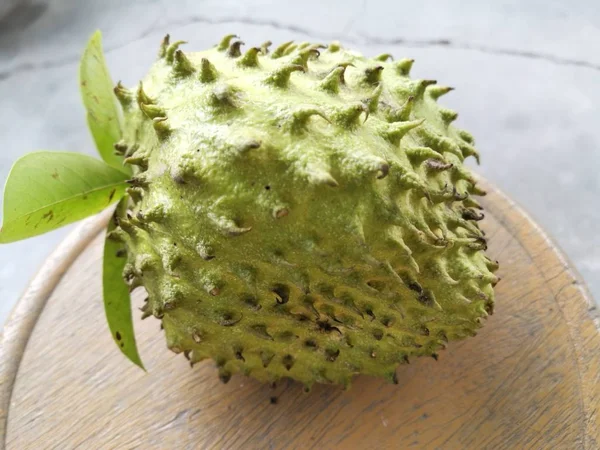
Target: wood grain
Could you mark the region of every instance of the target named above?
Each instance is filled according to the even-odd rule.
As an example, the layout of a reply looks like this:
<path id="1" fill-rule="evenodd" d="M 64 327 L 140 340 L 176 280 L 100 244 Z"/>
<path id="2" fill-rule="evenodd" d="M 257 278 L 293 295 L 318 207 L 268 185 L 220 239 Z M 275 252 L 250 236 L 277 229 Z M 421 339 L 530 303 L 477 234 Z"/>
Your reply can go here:
<path id="1" fill-rule="evenodd" d="M 0 341 L 0 436 L 6 437 L 6 425 L 12 390 L 21 359 L 32 331 L 49 297 L 58 283 L 75 259 L 104 228 L 106 223 L 110 217 L 110 209 L 98 215 L 83 221 L 76 228 L 55 250 L 47 259 L 26 291 L 12 311 L 9 319 L 2 330 Z M 4 448 L 4 438 L 0 442 L 0 448 Z"/>
<path id="2" fill-rule="evenodd" d="M 489 186 L 484 226 L 490 239 L 490 255 L 502 261 L 496 311 L 477 337 L 451 344 L 438 360 L 422 359 L 398 369 L 399 386 L 365 376 L 356 378 L 350 391 L 330 386 L 316 386 L 310 394 L 303 394 L 301 385 L 285 381 L 274 389 L 241 376 L 234 376 L 227 385 L 220 384 L 214 364 L 207 362 L 190 369 L 183 356 L 168 352 L 157 320 L 135 321 L 140 347 L 148 374 L 133 366 L 116 350 L 107 329 L 102 308 L 100 281 L 102 238 L 98 237 L 75 259 L 48 298 L 47 292 L 59 276 L 48 269 L 37 277 L 7 329 L 21 331 L 5 334 L 0 361 L 3 396 L 12 396 L 4 439 L 7 449 L 54 448 L 140 448 L 145 449 L 252 448 L 561 449 L 599 449 L 600 440 L 600 332 L 592 301 L 568 262 L 544 234 L 516 205 Z M 13 341 L 22 342 L 24 330 L 31 331 L 31 321 L 24 320 L 26 310 L 43 309 L 23 353 L 14 350 Z M 19 371 L 13 386 L 6 376 L 8 366 Z M 136 304 L 141 304 L 142 293 L 136 293 Z"/>

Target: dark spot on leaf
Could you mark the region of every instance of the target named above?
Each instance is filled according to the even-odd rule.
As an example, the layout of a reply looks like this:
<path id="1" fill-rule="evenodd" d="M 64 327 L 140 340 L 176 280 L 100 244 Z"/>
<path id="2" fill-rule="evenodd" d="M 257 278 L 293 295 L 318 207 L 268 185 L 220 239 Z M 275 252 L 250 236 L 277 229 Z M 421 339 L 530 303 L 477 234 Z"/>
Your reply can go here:
<path id="1" fill-rule="evenodd" d="M 119 331 L 118 330 L 115 334 L 116 339 L 120 341 L 122 338 L 122 337 Z"/>
<path id="2" fill-rule="evenodd" d="M 270 397 L 270 403 L 273 404 L 277 404 L 278 400 L 278 398 L 274 396 Z"/>
<path id="3" fill-rule="evenodd" d="M 58 179 L 59 177 L 59 175 L 57 171 L 55 170 L 57 169 L 55 169 L 51 176 L 53 177 L 51 178 Z"/>
<path id="4" fill-rule="evenodd" d="M 82 200 L 87 200 L 88 196 L 87 194 L 82 196 Z"/>
<path id="5" fill-rule="evenodd" d="M 48 222 L 52 221 L 54 217 L 53 212 L 53 210 L 51 210 L 42 216 L 43 219 L 47 219 L 47 223 Z"/>
<path id="6" fill-rule="evenodd" d="M 109 195 L 108 200 L 108 202 L 109 204 L 112 200 L 116 192 L 116 188 L 113 188 Z"/>
<path id="7" fill-rule="evenodd" d="M 87 81 L 86 80 L 82 80 L 84 81 L 81 81 L 81 86 L 84 87 L 87 85 Z"/>
<path id="8" fill-rule="evenodd" d="M 270 190 L 270 185 L 266 185 L 265 188 L 266 190 Z"/>
<path id="9" fill-rule="evenodd" d="M 121 342 L 120 345 L 121 348 L 125 347 L 124 346 L 124 342 Z"/>

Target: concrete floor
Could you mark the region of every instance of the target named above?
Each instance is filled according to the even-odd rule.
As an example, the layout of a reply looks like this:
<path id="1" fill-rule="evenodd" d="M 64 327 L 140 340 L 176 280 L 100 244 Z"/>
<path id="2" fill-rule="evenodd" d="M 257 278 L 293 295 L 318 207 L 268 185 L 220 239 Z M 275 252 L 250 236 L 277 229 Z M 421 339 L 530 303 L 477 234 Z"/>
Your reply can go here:
<path id="1" fill-rule="evenodd" d="M 251 1 L 213 0 L 207 1 L 35 0 L 21 2 L 18 8 L 0 21 L 0 180 L 5 180 L 12 163 L 22 154 L 35 149 L 59 149 L 94 154 L 93 143 L 87 131 L 77 83 L 77 63 L 88 36 L 98 27 L 103 31 L 108 63 L 114 78 L 132 86 L 147 70 L 164 33 L 189 41 L 188 49 L 201 49 L 213 44 L 224 34 L 234 32 L 242 36 L 248 45 L 270 40 L 280 42 L 291 39 L 326 41 L 337 39 L 370 55 L 391 52 L 398 57 L 415 57 L 414 76 L 435 79 L 458 89 L 443 102 L 460 112 L 459 125 L 475 134 L 484 164 L 476 169 L 522 205 L 556 239 L 583 275 L 596 298 L 600 298 L 600 70 L 600 9 L 596 0 L 523 0 L 371 1 L 355 0 Z M 38 266 L 69 230 L 64 229 L 27 241 L 0 247 L 0 324 L 4 320 Z"/>

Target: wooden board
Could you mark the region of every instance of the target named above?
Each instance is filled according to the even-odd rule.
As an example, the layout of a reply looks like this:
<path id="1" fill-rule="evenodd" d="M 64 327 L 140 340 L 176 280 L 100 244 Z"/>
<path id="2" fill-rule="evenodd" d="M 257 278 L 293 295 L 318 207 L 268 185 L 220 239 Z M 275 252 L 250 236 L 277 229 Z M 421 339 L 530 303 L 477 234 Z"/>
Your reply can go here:
<path id="1" fill-rule="evenodd" d="M 97 235 L 102 219 L 89 221 L 65 242 L 37 277 L 7 325 L 2 345 L 0 368 L 2 418 L 7 419 L 2 435 L 7 449 L 134 448 L 148 449 L 247 448 L 387 448 L 432 449 L 600 449 L 600 342 L 599 323 L 587 291 L 562 254 L 518 207 L 496 190 L 487 187 L 485 228 L 490 239 L 490 254 L 501 261 L 496 313 L 475 338 L 451 344 L 438 360 L 421 359 L 398 369 L 399 386 L 365 376 L 356 378 L 350 391 L 330 386 L 318 386 L 308 395 L 295 382 L 282 382 L 274 389 L 238 375 L 226 385 L 219 383 L 213 363 L 205 362 L 191 370 L 183 356 L 168 352 L 157 320 L 135 321 L 147 374 L 132 365 L 117 351 L 109 335 L 102 308 L 100 278 L 102 237 Z M 140 305 L 141 293 L 134 301 Z"/>

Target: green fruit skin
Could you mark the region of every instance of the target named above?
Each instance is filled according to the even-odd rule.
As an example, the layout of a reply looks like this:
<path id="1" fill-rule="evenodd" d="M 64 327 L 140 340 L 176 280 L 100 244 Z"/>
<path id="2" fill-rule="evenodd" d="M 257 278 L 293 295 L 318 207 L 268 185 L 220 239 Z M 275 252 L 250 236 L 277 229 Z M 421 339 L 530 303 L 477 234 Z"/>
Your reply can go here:
<path id="1" fill-rule="evenodd" d="M 118 86 L 115 91 L 124 107 L 125 135 L 120 147 L 134 169 L 129 216 L 119 218 L 119 234 L 127 246 L 128 260 L 124 275 L 131 288 L 143 285 L 149 295 L 143 313 L 161 318 L 169 348 L 195 362 L 213 358 L 225 383 L 237 371 L 269 383 L 288 376 L 310 387 L 314 382 L 348 384 L 356 373 L 395 378 L 395 369 L 413 356 L 434 355 L 450 341 L 475 335 L 484 318 L 493 312 L 496 263 L 485 256 L 486 241 L 477 221 L 483 217 L 473 196 L 483 194 L 462 161 L 469 156 L 479 157 L 469 134 L 450 125 L 457 113 L 437 105 L 437 99 L 451 89 L 431 81 L 410 79 L 411 60 L 388 61 L 387 55 L 371 60 L 336 43 L 327 46 L 287 43 L 269 53 L 266 46 L 241 52 L 239 41 L 229 35 L 218 46 L 203 52 L 185 54 L 166 38 L 158 59 L 136 91 Z"/>

